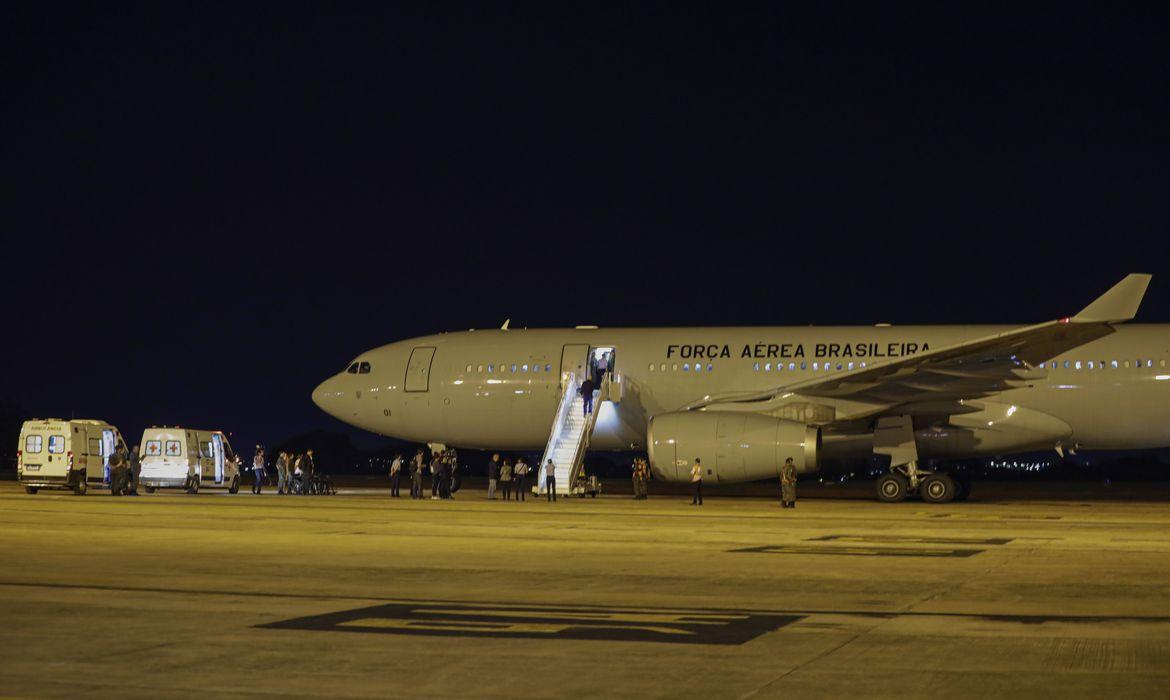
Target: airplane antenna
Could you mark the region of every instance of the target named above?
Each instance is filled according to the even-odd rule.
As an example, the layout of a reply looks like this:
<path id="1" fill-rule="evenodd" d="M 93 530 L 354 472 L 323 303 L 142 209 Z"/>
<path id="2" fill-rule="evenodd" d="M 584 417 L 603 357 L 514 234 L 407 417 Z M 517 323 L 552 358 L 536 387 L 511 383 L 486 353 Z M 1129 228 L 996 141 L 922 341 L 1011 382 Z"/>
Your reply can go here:
<path id="1" fill-rule="evenodd" d="M 506 318 L 501 327 L 501 330 L 509 330 L 510 318 Z"/>

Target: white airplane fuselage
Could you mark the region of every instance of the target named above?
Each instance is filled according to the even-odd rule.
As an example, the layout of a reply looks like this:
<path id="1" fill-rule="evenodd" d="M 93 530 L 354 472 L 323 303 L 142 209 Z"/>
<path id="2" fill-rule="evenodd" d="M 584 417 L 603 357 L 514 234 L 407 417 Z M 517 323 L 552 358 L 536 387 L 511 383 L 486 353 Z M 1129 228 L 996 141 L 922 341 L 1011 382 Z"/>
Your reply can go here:
<path id="1" fill-rule="evenodd" d="M 479 449 L 537 451 L 545 446 L 561 394 L 563 372 L 585 373 L 590 349 L 613 348 L 614 369 L 624 385 L 620 402 L 602 402 L 590 446 L 592 450 L 645 450 L 648 426 L 653 416 L 678 411 L 703 397 L 773 388 L 968 341 L 1015 328 L 1010 326 L 909 326 L 901 327 L 751 327 L 475 330 L 413 338 L 367 351 L 355 359 L 360 371 L 339 373 L 320 384 L 312 398 L 325 411 L 347 423 L 378 434 L 410 441 Z M 930 406 L 918 407 L 915 423 L 919 454 L 924 458 L 956 458 L 1006 454 L 1065 445 L 1089 449 L 1135 449 L 1170 447 L 1170 325 L 1126 324 L 1111 334 L 1043 362 L 1042 378 L 963 403 L 966 413 L 929 420 Z M 793 415 L 825 426 L 822 457 L 864 456 L 871 448 L 872 435 L 858 421 L 845 428 L 839 420 L 854 408 L 843 404 L 829 408 L 829 416 L 801 405 Z"/>

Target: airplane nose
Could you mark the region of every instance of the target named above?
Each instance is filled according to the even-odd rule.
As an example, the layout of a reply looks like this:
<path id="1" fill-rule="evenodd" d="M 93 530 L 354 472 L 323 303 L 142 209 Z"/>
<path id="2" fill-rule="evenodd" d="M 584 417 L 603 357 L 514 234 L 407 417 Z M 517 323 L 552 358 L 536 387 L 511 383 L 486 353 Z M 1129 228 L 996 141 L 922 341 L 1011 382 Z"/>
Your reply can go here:
<path id="1" fill-rule="evenodd" d="M 335 416 L 337 415 L 337 406 L 339 395 L 335 387 L 334 379 L 330 378 L 320 383 L 312 392 L 312 400 L 320 409 L 329 414 Z"/>

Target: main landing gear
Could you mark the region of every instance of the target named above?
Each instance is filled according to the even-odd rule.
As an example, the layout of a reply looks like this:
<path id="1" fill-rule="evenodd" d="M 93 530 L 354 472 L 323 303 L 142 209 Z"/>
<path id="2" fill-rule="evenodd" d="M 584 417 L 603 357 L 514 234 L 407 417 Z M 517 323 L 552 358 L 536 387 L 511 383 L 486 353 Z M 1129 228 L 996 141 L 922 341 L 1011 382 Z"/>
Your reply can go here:
<path id="1" fill-rule="evenodd" d="M 891 468 L 890 472 L 879 478 L 876 485 L 878 501 L 889 503 L 901 502 L 911 495 L 916 494 L 926 503 L 947 503 L 953 501 L 966 501 L 970 491 L 970 485 L 965 475 L 937 471 L 919 470 L 915 462 Z"/>

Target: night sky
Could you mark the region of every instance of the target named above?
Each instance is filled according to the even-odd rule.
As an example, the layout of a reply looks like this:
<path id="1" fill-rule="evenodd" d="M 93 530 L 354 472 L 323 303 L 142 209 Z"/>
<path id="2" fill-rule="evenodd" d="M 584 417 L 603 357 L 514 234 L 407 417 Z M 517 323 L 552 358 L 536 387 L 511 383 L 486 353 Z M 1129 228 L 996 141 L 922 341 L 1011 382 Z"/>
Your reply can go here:
<path id="1" fill-rule="evenodd" d="M 852 3 L 798 12 L 776 7 L 719 12 L 675 8 L 569 11 L 554 3 L 535 11 L 432 4 L 419 11 L 356 6 L 311 10 L 237 3 L 221 10 L 169 2 L 127 9 L 119 3 L 36 3 L 0 9 L 3 280 L 0 397 L 37 416 L 101 416 L 119 425 L 132 443 L 153 422 L 230 430 L 240 451 L 313 429 L 347 430 L 312 405 L 309 391 L 363 349 L 439 330 L 515 326 L 1033 322 L 1072 313 L 1130 271 L 1155 274 L 1139 322 L 1170 322 L 1170 274 L 1166 274 L 1170 180 L 1170 24 L 1167 16 L 1115 4 L 990 12 L 949 3 L 897 7 Z M 367 447 L 379 440 L 348 429 Z"/>

